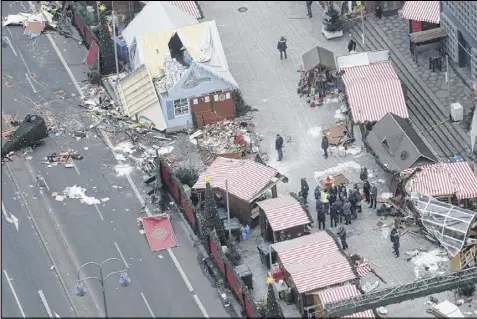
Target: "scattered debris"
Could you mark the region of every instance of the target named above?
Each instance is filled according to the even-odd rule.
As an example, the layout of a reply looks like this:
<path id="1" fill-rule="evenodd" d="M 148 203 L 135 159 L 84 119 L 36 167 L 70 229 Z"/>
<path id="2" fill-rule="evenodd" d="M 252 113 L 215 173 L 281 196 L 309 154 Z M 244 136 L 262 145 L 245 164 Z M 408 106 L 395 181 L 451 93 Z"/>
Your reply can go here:
<path id="1" fill-rule="evenodd" d="M 318 171 L 314 172 L 314 176 L 316 181 L 318 182 L 319 181 L 323 178 L 327 176 L 333 176 L 341 174 L 349 176 L 350 175 L 354 173 L 359 173 L 361 169 L 361 165 L 356 162 L 352 161 L 348 161 L 348 162 L 339 163 L 339 164 L 323 171 Z"/>
<path id="2" fill-rule="evenodd" d="M 65 167 L 70 168 L 74 167 L 74 166 L 73 160 L 82 160 L 84 156 L 82 156 L 77 153 L 73 151 L 69 151 L 67 152 L 63 152 L 59 154 L 55 153 L 53 153 L 50 155 L 44 158 L 41 162 L 43 164 L 47 164 L 47 168 L 48 167 L 56 166 L 59 162 L 61 164 L 65 164 Z"/>
<path id="3" fill-rule="evenodd" d="M 133 171 L 133 167 L 129 166 L 131 165 L 123 164 L 117 164 L 114 169 L 118 176 L 124 176 L 128 175 Z"/>
<path id="4" fill-rule="evenodd" d="M 103 198 L 102 197 L 101 202 L 106 202 L 110 200 L 110 198 L 106 197 L 107 198 Z"/>
<path id="5" fill-rule="evenodd" d="M 379 282 L 377 281 L 376 281 L 373 283 L 367 282 L 361 287 L 365 293 L 368 293 L 374 290 L 379 286 Z"/>
<path id="6" fill-rule="evenodd" d="M 75 185 L 71 187 L 67 187 L 63 192 L 64 195 L 69 198 L 74 199 L 80 199 L 81 202 L 86 204 L 90 206 L 96 204 L 100 204 L 99 200 L 93 197 L 90 197 L 86 195 L 86 189 Z"/>
<path id="7" fill-rule="evenodd" d="M 379 313 L 377 314 L 383 315 L 387 315 L 388 311 L 386 307 L 380 307 L 375 310 Z"/>
<path id="8" fill-rule="evenodd" d="M 433 250 L 428 252 L 420 251 L 416 254 L 415 250 L 410 254 L 412 260 L 415 265 L 414 271 L 416 280 L 426 278 L 432 277 L 444 274 L 448 272 L 450 266 L 449 259 L 446 251 L 438 249 Z"/>

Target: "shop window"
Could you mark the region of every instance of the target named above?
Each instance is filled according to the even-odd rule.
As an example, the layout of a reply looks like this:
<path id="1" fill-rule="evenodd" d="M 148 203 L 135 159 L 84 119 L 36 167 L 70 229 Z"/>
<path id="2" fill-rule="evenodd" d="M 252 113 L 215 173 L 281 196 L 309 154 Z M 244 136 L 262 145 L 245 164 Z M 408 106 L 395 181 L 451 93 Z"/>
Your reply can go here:
<path id="1" fill-rule="evenodd" d="M 188 100 L 186 99 L 180 99 L 178 100 L 174 100 L 173 104 L 174 106 L 174 116 L 177 117 L 187 115 L 189 114 L 189 109 Z"/>

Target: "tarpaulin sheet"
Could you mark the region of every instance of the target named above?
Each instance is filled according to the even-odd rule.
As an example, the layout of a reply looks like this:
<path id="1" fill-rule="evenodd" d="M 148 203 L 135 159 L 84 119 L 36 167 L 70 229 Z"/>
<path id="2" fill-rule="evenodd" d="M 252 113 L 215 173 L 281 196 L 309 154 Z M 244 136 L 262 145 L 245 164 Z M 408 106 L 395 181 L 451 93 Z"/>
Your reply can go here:
<path id="1" fill-rule="evenodd" d="M 90 45 L 89 51 L 88 54 L 86 58 L 86 63 L 90 69 L 92 67 L 97 59 L 99 58 L 99 49 L 97 45 L 93 40 Z"/>
<path id="2" fill-rule="evenodd" d="M 177 246 L 176 238 L 169 217 L 148 217 L 143 219 L 143 225 L 146 236 L 152 251 L 158 251 L 170 248 Z"/>

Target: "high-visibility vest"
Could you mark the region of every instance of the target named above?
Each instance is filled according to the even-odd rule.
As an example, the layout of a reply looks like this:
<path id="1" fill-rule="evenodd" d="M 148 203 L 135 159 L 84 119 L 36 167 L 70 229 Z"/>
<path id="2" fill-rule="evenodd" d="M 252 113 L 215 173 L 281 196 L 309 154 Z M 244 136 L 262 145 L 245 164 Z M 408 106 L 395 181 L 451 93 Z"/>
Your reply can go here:
<path id="1" fill-rule="evenodd" d="M 328 193 L 324 192 L 322 192 L 321 195 L 321 199 L 323 203 L 327 203 L 329 202 L 328 197 Z"/>

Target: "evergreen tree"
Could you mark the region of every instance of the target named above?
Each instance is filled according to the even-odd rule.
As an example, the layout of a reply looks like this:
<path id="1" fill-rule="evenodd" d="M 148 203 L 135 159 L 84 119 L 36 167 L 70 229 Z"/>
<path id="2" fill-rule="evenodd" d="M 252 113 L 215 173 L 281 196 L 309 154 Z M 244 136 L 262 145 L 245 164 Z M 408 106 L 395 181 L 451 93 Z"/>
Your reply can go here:
<path id="1" fill-rule="evenodd" d="M 100 55 L 99 62 L 100 68 L 99 73 L 104 76 L 111 74 L 116 72 L 115 64 L 114 49 L 114 45 L 116 45 L 111 38 L 106 19 L 103 13 L 100 19 L 100 23 L 98 27 L 97 35 L 99 43 L 97 44 L 99 49 Z"/>
<path id="2" fill-rule="evenodd" d="M 339 12 L 335 9 L 332 2 L 329 2 L 327 10 L 323 19 L 323 23 L 327 32 L 334 32 L 342 30 L 342 22 L 340 18 Z"/>
<path id="3" fill-rule="evenodd" d="M 226 243 L 225 231 L 221 220 L 220 219 L 212 190 L 210 183 L 210 178 L 205 178 L 206 184 L 205 196 L 204 211 L 204 219 L 205 224 L 203 228 L 209 231 L 215 229 L 218 237 L 222 245 Z"/>
<path id="4" fill-rule="evenodd" d="M 267 300 L 267 308 L 265 318 L 284 318 L 281 308 L 278 303 L 274 292 L 273 285 L 273 279 L 271 278 L 267 278 L 268 287 Z"/>

